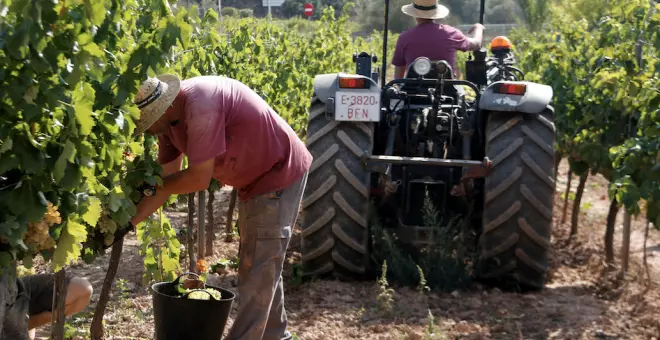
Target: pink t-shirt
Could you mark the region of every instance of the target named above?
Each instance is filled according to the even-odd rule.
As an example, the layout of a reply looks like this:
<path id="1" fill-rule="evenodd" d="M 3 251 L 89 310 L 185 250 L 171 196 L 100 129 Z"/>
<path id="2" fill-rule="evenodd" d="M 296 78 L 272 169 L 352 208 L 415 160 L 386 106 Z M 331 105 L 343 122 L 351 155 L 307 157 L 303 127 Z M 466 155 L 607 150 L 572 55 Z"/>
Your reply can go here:
<path id="1" fill-rule="evenodd" d="M 182 81 L 181 90 L 170 110 L 183 110 L 182 119 L 174 126 L 170 126 L 169 131 L 159 137 L 159 163 L 164 164 L 175 160 L 182 152 L 187 155 L 190 166 L 201 163 L 215 157 L 215 168 L 213 177 L 223 184 L 237 188 L 240 199 L 245 200 L 256 196 L 286 188 L 300 178 L 310 168 L 312 156 L 293 130 L 259 95 L 237 80 L 218 76 L 201 76 Z"/>
<path id="2" fill-rule="evenodd" d="M 431 23 L 418 24 L 417 26 L 401 34 L 397 42 L 392 62 L 393 66 L 406 67 L 419 57 L 426 57 L 433 61 L 440 60 L 446 60 L 456 71 L 456 65 L 455 60 L 457 51 L 468 51 L 469 42 L 466 36 L 459 30 L 453 27 L 446 25 Z"/>

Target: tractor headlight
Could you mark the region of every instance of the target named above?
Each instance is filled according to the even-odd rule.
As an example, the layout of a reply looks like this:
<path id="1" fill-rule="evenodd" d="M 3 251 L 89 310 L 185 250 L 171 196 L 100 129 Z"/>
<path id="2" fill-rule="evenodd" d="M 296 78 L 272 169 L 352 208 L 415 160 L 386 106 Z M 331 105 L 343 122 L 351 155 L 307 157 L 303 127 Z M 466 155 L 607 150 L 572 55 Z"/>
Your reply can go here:
<path id="1" fill-rule="evenodd" d="M 431 62 L 428 58 L 424 57 L 420 57 L 415 60 L 413 66 L 413 70 L 420 76 L 424 76 L 428 74 L 430 72 L 431 68 Z"/>

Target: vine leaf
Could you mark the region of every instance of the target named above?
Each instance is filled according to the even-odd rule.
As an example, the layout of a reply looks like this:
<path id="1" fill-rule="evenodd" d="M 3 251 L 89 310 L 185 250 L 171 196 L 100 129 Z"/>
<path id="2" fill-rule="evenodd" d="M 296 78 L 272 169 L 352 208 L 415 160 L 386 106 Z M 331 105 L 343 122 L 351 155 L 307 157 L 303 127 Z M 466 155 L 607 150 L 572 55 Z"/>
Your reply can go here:
<path id="1" fill-rule="evenodd" d="M 97 26 L 102 24 L 105 18 L 105 13 L 106 13 L 104 5 L 105 1 L 99 1 L 85 0 L 84 3 L 87 14 L 92 24 L 97 25 Z"/>
<path id="2" fill-rule="evenodd" d="M 35 222 L 41 219 L 46 211 L 46 205 L 42 203 L 42 199 L 30 180 L 24 180 L 18 184 L 16 188 L 13 190 L 7 203 L 10 210 L 15 216 L 25 216 L 31 221 Z"/>
<path id="3" fill-rule="evenodd" d="M 73 162 L 76 152 L 75 145 L 69 140 L 67 140 L 64 148 L 61 155 L 56 161 L 53 174 L 55 181 L 59 183 L 64 176 L 67 162 Z"/>
<path id="4" fill-rule="evenodd" d="M 64 227 L 53 256 L 53 268 L 55 272 L 59 271 L 65 266 L 70 264 L 80 256 L 81 250 L 81 243 L 85 241 L 87 236 L 87 231 L 85 226 L 79 222 L 80 216 L 74 215 L 68 219 Z"/>
<path id="5" fill-rule="evenodd" d="M 87 83 L 84 83 L 80 86 L 76 87 L 76 89 L 72 94 L 72 103 L 75 108 L 75 114 L 77 122 L 80 124 L 80 132 L 84 137 L 90 134 L 95 124 L 93 117 L 93 110 L 92 110 L 94 102 L 95 92 L 91 85 Z"/>
<path id="6" fill-rule="evenodd" d="M 1 154 L 12 149 L 13 145 L 13 141 L 9 136 L 3 143 L 1 148 L 0 146 L 0 154 Z"/>
<path id="7" fill-rule="evenodd" d="M 89 203 L 87 212 L 81 217 L 85 222 L 91 226 L 96 226 L 96 225 L 102 214 L 102 208 L 100 199 L 96 197 L 89 197 Z"/>

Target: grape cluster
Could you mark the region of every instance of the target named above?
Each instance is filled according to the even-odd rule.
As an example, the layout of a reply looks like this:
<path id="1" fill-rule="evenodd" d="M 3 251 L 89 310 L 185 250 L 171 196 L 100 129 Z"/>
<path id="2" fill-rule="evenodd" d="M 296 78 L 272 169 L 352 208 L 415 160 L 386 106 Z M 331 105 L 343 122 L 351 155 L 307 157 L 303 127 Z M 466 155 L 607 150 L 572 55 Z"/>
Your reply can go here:
<path id="1" fill-rule="evenodd" d="M 188 299 L 201 300 L 210 300 L 212 296 L 214 300 L 221 300 L 221 292 L 212 288 L 204 288 L 206 289 L 193 291 L 188 294 Z"/>
<path id="2" fill-rule="evenodd" d="M 118 228 L 116 222 L 111 219 L 108 215 L 104 214 L 98 221 L 98 227 L 100 231 L 104 238 L 104 242 L 105 246 L 111 246 L 115 239 L 114 235 Z"/>
<path id="3" fill-rule="evenodd" d="M 48 249 L 52 249 L 56 243 L 49 233 L 50 227 L 61 223 L 62 221 L 58 208 L 48 201 L 47 206 L 47 210 L 43 218 L 39 222 L 33 223 L 32 222 L 28 224 L 28 230 L 23 239 L 24 243 L 30 247 L 34 247 L 38 251 Z"/>

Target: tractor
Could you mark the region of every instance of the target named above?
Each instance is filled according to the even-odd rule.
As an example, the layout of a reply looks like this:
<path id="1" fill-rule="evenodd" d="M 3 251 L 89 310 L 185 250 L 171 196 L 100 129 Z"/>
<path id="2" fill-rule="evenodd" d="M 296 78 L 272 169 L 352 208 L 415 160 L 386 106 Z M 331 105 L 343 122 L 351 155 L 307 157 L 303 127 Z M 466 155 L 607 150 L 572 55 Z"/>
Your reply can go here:
<path id="1" fill-rule="evenodd" d="M 476 277 L 503 287 L 514 285 L 521 289 L 544 289 L 548 269 L 555 186 L 554 110 L 551 104 L 554 92 L 550 86 L 524 81 L 524 74 L 516 67 L 509 40 L 501 35 L 492 41 L 489 56 L 485 47 L 472 53 L 465 65 L 466 80 L 455 79 L 452 67 L 445 61 L 420 57 L 408 66 L 404 77 L 386 82 L 389 0 L 385 0 L 385 16 L 382 66 L 380 72 L 372 66 L 378 58 L 365 52 L 354 55 L 356 74 L 336 73 L 315 76 L 305 145 L 314 157 L 302 203 L 301 240 L 303 277 L 330 276 L 345 280 L 365 278 L 370 271 L 371 233 L 369 219 L 372 208 L 391 222 L 383 227 L 391 228 L 401 242 L 418 248 L 429 242 L 433 227 L 424 224 L 421 211 L 424 200 L 430 198 L 442 216 L 465 216 L 470 206 L 474 243 L 482 264 Z M 483 24 L 484 4 L 482 0 L 480 18 Z"/>

